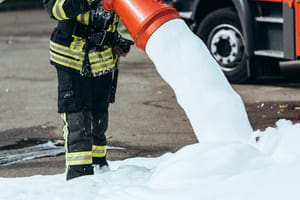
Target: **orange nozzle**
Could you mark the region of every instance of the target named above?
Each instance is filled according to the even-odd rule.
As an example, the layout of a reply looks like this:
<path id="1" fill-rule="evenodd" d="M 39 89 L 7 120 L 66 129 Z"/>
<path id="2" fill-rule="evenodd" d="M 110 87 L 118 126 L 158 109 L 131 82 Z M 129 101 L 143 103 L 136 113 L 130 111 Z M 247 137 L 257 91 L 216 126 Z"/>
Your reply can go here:
<path id="1" fill-rule="evenodd" d="M 114 0 L 103 0 L 102 4 L 104 9 L 108 11 L 114 11 Z"/>
<path id="2" fill-rule="evenodd" d="M 137 47 L 144 50 L 148 40 L 154 31 L 158 29 L 161 25 L 170 20 L 175 18 L 179 18 L 178 12 L 173 8 L 164 3 L 160 0 L 103 0 L 103 6 L 105 10 L 111 11 L 115 11 L 119 16 L 135 42 Z"/>

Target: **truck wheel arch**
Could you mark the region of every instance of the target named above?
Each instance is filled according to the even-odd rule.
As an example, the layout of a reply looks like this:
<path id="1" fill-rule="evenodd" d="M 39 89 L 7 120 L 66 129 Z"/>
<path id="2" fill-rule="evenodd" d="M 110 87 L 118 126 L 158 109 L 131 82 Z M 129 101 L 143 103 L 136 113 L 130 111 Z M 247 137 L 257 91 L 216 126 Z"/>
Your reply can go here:
<path id="1" fill-rule="evenodd" d="M 240 0 L 232 0 L 238 13 L 241 23 L 245 40 L 246 44 L 247 47 L 246 52 L 248 56 L 252 56 L 254 53 L 254 47 L 253 43 L 254 39 L 254 32 L 253 28 L 254 26 L 253 15 L 252 17 L 251 12 L 252 14 L 250 4 L 248 1 Z"/>

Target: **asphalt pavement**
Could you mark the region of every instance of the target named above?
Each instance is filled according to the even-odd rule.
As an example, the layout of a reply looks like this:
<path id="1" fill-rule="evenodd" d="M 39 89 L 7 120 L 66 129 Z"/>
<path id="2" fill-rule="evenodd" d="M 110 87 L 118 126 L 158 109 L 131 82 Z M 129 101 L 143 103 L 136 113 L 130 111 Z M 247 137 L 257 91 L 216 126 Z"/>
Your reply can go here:
<path id="1" fill-rule="evenodd" d="M 56 107 L 57 93 L 57 81 L 55 69 L 49 63 L 49 54 L 48 49 L 50 33 L 55 26 L 55 22 L 49 18 L 44 10 L 25 10 L 27 11 L 0 12 L 0 137 L 0 151 L 15 148 L 19 148 L 49 140 L 62 140 L 62 123 Z M 178 105 L 173 91 L 159 76 L 154 66 L 145 53 L 133 47 L 131 53 L 125 58 L 121 58 L 119 82 L 116 102 L 110 106 L 110 122 L 107 137 L 109 146 L 122 148 L 113 148 L 107 152 L 109 160 L 117 160 L 140 156 L 146 157 L 159 156 L 167 152 L 174 152 L 184 146 L 197 142 L 191 126 L 182 108 Z M 299 82 L 274 81 L 260 84 L 254 83 L 237 85 L 233 86 L 241 95 L 245 102 L 255 129 L 264 128 L 264 123 L 258 123 L 268 119 L 268 125 L 274 125 L 277 119 L 291 113 L 290 119 L 296 122 L 300 121 L 299 106 L 300 94 L 299 90 L 300 86 Z M 40 174 L 55 174 L 64 172 L 64 155 L 24 161 L 13 165 L 5 166 L 0 166 L 0 177 L 7 177 L 28 176 Z"/>

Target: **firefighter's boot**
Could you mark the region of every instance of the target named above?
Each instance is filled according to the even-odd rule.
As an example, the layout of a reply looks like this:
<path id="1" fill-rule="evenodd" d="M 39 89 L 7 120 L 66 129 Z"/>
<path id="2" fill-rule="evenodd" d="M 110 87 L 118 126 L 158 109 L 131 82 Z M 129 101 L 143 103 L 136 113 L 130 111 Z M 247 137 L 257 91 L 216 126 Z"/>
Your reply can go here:
<path id="1" fill-rule="evenodd" d="M 91 133 L 91 112 L 80 112 L 78 113 L 63 113 L 62 116 L 65 124 L 64 129 L 64 133 L 66 153 L 66 176 L 67 180 L 78 177 L 88 175 L 93 175 L 92 158 L 92 151 L 93 137 Z"/>
<path id="2" fill-rule="evenodd" d="M 94 174 L 94 170 L 92 165 L 91 164 L 89 165 L 80 165 L 68 166 L 67 170 L 66 179 L 68 180 L 79 177 L 88 175 L 92 175 Z"/>
<path id="3" fill-rule="evenodd" d="M 92 162 L 97 164 L 93 164 L 94 170 L 94 171 L 96 174 L 100 174 L 110 171 L 110 168 L 107 161 L 105 157 L 99 159 L 95 159 L 97 160 L 96 162 L 94 158 L 93 160 L 94 161 Z"/>
<path id="4" fill-rule="evenodd" d="M 93 161 L 93 165 L 96 165 L 100 167 L 100 168 L 103 167 L 108 166 L 108 162 L 107 161 L 106 156 L 101 158 L 95 158 L 94 156 Z"/>

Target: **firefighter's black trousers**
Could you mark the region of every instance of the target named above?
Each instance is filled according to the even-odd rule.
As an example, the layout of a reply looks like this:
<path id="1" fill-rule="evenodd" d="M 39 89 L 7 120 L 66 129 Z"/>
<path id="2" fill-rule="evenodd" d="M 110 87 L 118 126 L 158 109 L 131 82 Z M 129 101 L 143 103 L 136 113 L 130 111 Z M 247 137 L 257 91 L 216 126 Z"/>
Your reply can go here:
<path id="1" fill-rule="evenodd" d="M 61 69 L 57 67 L 58 83 L 58 112 L 61 113 L 64 122 L 64 126 L 63 130 L 64 134 L 66 151 L 66 166 L 68 167 L 73 166 L 97 164 L 98 159 L 106 157 L 106 141 L 105 132 L 108 126 L 108 113 L 109 101 L 111 93 L 112 77 L 112 72 L 98 77 L 84 77 L 78 74 Z"/>

